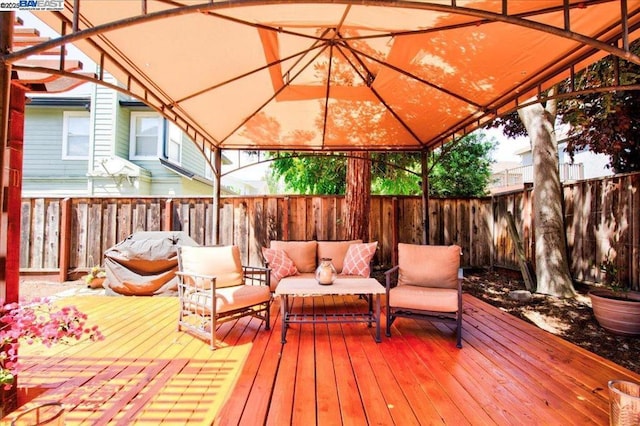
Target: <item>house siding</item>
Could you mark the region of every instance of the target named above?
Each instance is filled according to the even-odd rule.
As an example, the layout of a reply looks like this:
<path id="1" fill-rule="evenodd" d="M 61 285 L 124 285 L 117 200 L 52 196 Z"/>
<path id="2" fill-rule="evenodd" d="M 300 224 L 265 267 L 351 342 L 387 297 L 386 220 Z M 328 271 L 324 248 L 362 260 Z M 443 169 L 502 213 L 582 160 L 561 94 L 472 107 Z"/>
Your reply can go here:
<path id="1" fill-rule="evenodd" d="M 80 191 L 86 191 L 87 160 L 72 160 L 62 159 L 63 124 L 64 120 L 63 115 L 64 111 L 79 110 L 83 109 L 40 107 L 28 107 L 25 115 L 24 138 L 23 175 L 23 193 L 41 194 L 55 189 L 60 193 L 76 194 Z"/>
<path id="2" fill-rule="evenodd" d="M 197 175 L 203 177 L 205 176 L 205 159 L 203 153 L 199 149 L 194 142 L 189 139 L 183 134 L 182 143 L 182 165 L 183 167 L 192 171 Z"/>

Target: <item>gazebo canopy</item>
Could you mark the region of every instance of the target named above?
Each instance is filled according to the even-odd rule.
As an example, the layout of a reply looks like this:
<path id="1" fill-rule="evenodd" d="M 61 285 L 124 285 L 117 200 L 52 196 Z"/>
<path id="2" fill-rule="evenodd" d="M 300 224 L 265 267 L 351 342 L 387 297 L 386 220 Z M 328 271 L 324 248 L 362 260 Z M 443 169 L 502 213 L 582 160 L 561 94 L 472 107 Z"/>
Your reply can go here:
<path id="1" fill-rule="evenodd" d="M 629 52 L 629 44 L 639 35 L 640 0 L 537 0 L 327 1 L 212 1 L 200 3 L 183 0 L 66 1 L 64 10 L 33 12 L 63 37 L 35 43 L 7 57 L 17 72 L 30 70 L 25 58 L 71 42 L 124 84 L 122 90 L 144 101 L 180 126 L 199 146 L 228 149 L 309 150 L 425 150 L 467 133 L 508 112 L 609 53 L 640 64 L 639 58 Z M 69 75 L 62 67 L 52 67 L 50 72 Z M 32 71 L 46 72 L 41 66 Z"/>

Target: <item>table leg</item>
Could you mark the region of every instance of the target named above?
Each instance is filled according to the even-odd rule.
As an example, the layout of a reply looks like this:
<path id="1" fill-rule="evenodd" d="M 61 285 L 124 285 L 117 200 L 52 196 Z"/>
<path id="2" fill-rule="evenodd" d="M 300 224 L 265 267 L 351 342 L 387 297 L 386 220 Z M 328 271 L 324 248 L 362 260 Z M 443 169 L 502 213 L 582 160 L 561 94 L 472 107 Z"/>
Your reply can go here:
<path id="1" fill-rule="evenodd" d="M 287 322 L 286 320 L 288 309 L 288 296 L 285 295 L 281 295 L 281 315 L 282 321 L 281 319 L 282 324 L 281 335 L 281 342 L 282 344 L 286 343 Z"/>
<path id="2" fill-rule="evenodd" d="M 381 309 L 380 304 L 380 294 L 376 294 L 376 337 L 375 341 L 378 343 L 382 342 L 381 341 L 381 336 L 380 317 L 380 313 Z"/>

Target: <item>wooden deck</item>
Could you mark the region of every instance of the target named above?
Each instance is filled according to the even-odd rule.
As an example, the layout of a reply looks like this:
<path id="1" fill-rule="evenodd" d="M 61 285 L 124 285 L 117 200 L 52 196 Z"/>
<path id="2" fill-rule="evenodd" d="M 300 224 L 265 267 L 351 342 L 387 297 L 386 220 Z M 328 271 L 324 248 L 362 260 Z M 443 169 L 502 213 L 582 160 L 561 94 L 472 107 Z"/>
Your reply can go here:
<path id="1" fill-rule="evenodd" d="M 289 329 L 285 346 L 280 343 L 279 301 L 272 306 L 273 327 L 267 332 L 255 318 L 222 325 L 219 330 L 219 349 L 211 352 L 206 342 L 176 330 L 177 302 L 174 298 L 103 297 L 90 296 L 65 299 L 65 304 L 74 304 L 89 315 L 90 323 L 99 323 L 107 339 L 96 343 L 83 342 L 70 346 L 60 345 L 50 349 L 25 345 L 21 349 L 21 360 L 27 369 L 20 375 L 20 385 L 52 387 L 33 401 L 62 401 L 66 408 L 66 424 L 226 424 L 310 425 L 515 424 L 608 424 L 607 380 L 617 378 L 640 382 L 640 376 L 515 318 L 466 294 L 464 300 L 463 350 L 456 349 L 452 329 L 445 325 L 399 318 L 394 324 L 391 337 L 376 345 L 372 329 L 363 324 L 297 325 Z M 344 304 L 366 307 L 365 301 L 352 297 L 326 297 L 304 300 L 304 309 L 329 310 Z"/>

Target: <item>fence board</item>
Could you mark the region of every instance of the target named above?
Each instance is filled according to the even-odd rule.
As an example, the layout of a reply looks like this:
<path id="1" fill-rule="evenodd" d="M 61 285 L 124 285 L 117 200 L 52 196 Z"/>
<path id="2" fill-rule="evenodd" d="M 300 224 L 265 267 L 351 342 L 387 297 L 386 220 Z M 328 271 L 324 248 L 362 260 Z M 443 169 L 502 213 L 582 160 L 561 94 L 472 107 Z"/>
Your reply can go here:
<path id="1" fill-rule="evenodd" d="M 117 210 L 118 225 L 118 229 L 117 233 L 118 237 L 118 241 L 122 241 L 125 238 L 132 233 L 131 224 L 132 205 L 132 200 L 123 200 L 122 204 L 121 204 Z"/>
<path id="2" fill-rule="evenodd" d="M 87 235 L 87 258 L 85 263 L 89 267 L 102 264 L 102 226 L 101 226 L 103 214 L 102 209 L 102 201 L 90 199 L 87 205 L 88 224 Z"/>
<path id="3" fill-rule="evenodd" d="M 60 245 L 60 237 L 59 233 L 60 227 L 60 204 L 59 200 L 47 200 L 46 205 L 46 216 L 44 243 L 44 251 L 43 255 L 44 263 L 44 268 L 48 270 L 55 270 L 58 266 Z"/>
<path id="4" fill-rule="evenodd" d="M 21 234 L 20 261 L 20 268 L 25 269 L 30 268 L 32 260 L 29 254 L 30 252 L 32 236 L 31 229 L 31 217 L 32 219 L 31 210 L 31 200 L 23 200 L 21 204 L 21 226 L 20 230 Z"/>
<path id="5" fill-rule="evenodd" d="M 233 201 L 226 201 L 222 203 L 222 209 L 220 213 L 221 227 L 220 244 L 225 245 L 229 245 L 233 244 L 234 228 L 234 216 Z"/>
<path id="6" fill-rule="evenodd" d="M 43 256 L 44 248 L 44 232 L 46 228 L 45 221 L 46 223 L 45 210 L 45 199 L 36 199 L 33 207 L 34 219 L 32 226 L 34 233 L 34 238 L 32 241 L 31 248 L 32 264 L 34 268 L 43 268 L 44 266 Z"/>
<path id="7" fill-rule="evenodd" d="M 117 207 L 118 209 L 117 201 L 113 199 L 108 199 L 104 201 L 103 209 L 102 232 L 103 236 L 102 249 L 103 253 L 109 248 L 116 244 L 120 240 L 118 237 L 118 224 Z"/>

